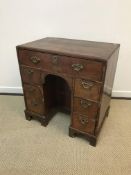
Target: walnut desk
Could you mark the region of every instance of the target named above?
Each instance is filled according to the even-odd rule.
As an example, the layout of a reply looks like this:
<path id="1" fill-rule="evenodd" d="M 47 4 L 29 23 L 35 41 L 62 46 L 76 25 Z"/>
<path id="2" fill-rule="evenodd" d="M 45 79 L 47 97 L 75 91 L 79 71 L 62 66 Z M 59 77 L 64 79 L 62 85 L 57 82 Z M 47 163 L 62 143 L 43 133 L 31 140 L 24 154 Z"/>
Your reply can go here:
<path id="1" fill-rule="evenodd" d="M 20 71 L 21 76 L 24 95 L 25 104 L 26 108 L 25 111 L 25 115 L 27 120 L 36 119 L 40 121 L 42 125 L 46 126 L 50 120 L 53 115 L 58 111 L 63 111 L 70 112 L 71 118 L 71 123 L 69 127 L 69 136 L 73 137 L 77 135 L 81 135 L 85 136 L 91 145 L 95 146 L 97 137 L 103 123 L 104 119 L 108 114 L 109 110 L 111 95 L 113 84 L 120 45 L 118 44 L 97 42 L 67 39 L 57 38 L 46 38 L 35 41 L 17 46 L 17 52 Z"/>

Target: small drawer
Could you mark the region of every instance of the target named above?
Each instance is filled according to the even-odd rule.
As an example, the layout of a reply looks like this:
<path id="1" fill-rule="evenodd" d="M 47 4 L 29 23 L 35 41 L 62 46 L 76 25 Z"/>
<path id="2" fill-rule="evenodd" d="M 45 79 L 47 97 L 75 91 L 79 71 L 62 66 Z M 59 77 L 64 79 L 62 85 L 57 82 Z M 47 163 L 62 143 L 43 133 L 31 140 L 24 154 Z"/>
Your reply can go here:
<path id="1" fill-rule="evenodd" d="M 79 77 L 84 78 L 91 80 L 98 81 L 102 82 L 103 81 L 104 69 L 104 63 L 102 62 L 100 62 L 88 60 L 73 58 L 72 61 L 72 68 L 73 72 L 72 72 L 75 77 Z"/>
<path id="2" fill-rule="evenodd" d="M 91 61 L 82 59 L 75 58 L 67 56 L 63 56 L 50 54 L 46 59 L 43 59 L 43 67 L 42 67 L 44 70 L 56 72 L 60 73 L 67 74 L 74 77 L 79 77 L 86 78 L 91 80 L 100 81 L 100 82 L 103 81 L 103 68 L 104 66 L 102 62 Z"/>
<path id="3" fill-rule="evenodd" d="M 28 111 L 34 112 L 40 114 L 42 114 L 43 116 L 44 112 L 44 105 L 43 92 L 42 87 L 38 86 L 25 85 L 23 86 L 24 90 L 25 100 L 26 106 Z"/>
<path id="4" fill-rule="evenodd" d="M 21 65 L 24 65 L 36 68 L 40 68 L 45 71 L 55 73 L 62 73 L 67 74 L 67 73 L 72 75 L 72 61 L 70 57 L 56 55 L 54 54 L 50 54 L 46 53 L 38 52 L 27 50 L 21 50 L 21 48 L 18 52 L 19 57 L 19 61 Z"/>
<path id="5" fill-rule="evenodd" d="M 77 113 L 74 112 L 73 114 L 71 127 L 72 127 L 83 132 L 88 132 L 86 133 L 94 134 L 95 124 L 96 121 L 92 119 L 90 119 L 90 117 L 86 115 L 84 115 Z"/>
<path id="6" fill-rule="evenodd" d="M 42 69 L 48 72 L 61 73 L 65 74 L 72 75 L 72 64 L 71 60 L 72 61 L 70 57 L 63 56 L 51 54 L 49 54 L 48 57 L 45 58 L 41 61 L 43 61 L 42 64 Z"/>
<path id="7" fill-rule="evenodd" d="M 21 76 L 24 83 L 33 83 L 40 84 L 42 82 L 41 75 L 41 71 L 39 69 L 35 69 L 28 67 L 24 66 L 20 66 L 21 72 Z"/>
<path id="8" fill-rule="evenodd" d="M 29 66 L 31 67 L 40 68 L 42 64 L 42 60 L 44 56 L 46 60 L 46 57 L 48 57 L 48 54 L 44 54 L 40 52 L 27 50 L 19 49 L 18 51 L 18 55 L 19 63 L 23 65 Z"/>
<path id="9" fill-rule="evenodd" d="M 102 86 L 101 83 L 98 83 L 91 81 L 83 79 L 75 79 L 75 87 L 74 96 L 79 97 L 86 99 L 87 99 L 95 101 L 99 101 L 100 97 L 101 87 Z"/>
<path id="10" fill-rule="evenodd" d="M 90 118 L 95 119 L 97 114 L 98 108 L 98 104 L 94 102 L 89 101 L 81 98 L 76 98 L 78 97 L 74 98 L 73 109 L 73 111 L 81 114 L 84 115 L 90 116 Z"/>

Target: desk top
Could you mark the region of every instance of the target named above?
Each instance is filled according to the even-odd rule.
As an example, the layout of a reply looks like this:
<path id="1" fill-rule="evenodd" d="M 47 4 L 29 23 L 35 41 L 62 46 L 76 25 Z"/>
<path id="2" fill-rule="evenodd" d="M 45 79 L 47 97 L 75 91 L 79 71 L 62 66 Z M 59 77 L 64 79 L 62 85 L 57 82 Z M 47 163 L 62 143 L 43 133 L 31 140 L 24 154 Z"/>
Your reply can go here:
<path id="1" fill-rule="evenodd" d="M 27 43 L 22 45 L 16 46 L 18 47 L 26 49 L 34 50 L 44 52 L 57 54 L 62 55 L 66 55 L 74 57 L 74 56 L 84 58 L 88 58 L 101 60 L 106 61 L 113 53 L 116 49 L 120 47 L 120 45 L 119 44 L 107 43 L 101 42 L 97 42 L 81 40 L 68 39 L 60 38 L 46 37 L 48 38 L 45 38 Z"/>

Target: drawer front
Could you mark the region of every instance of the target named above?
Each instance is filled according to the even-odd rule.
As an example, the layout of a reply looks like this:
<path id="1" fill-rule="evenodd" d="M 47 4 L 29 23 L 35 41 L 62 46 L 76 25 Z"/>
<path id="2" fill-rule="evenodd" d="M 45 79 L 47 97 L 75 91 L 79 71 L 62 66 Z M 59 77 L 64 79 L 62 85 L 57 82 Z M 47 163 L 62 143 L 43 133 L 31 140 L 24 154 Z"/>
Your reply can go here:
<path id="1" fill-rule="evenodd" d="M 72 72 L 71 59 L 70 57 L 62 56 L 61 56 L 50 54 L 38 52 L 26 50 L 19 50 L 19 60 L 20 64 L 32 67 L 39 68 L 40 68 L 45 71 L 55 73 L 66 73 L 71 74 Z"/>
<path id="2" fill-rule="evenodd" d="M 92 134 L 94 134 L 95 124 L 95 120 L 91 119 L 87 115 L 83 115 L 78 113 L 73 113 L 72 124 L 71 126 L 76 129 L 81 130 L 79 131 L 86 132 Z"/>
<path id="3" fill-rule="evenodd" d="M 28 111 L 34 112 L 40 114 L 44 114 L 44 103 L 43 94 L 42 96 L 43 91 L 41 87 L 39 86 L 24 85 L 24 89 L 25 99 L 27 101 L 25 101 L 27 108 Z"/>
<path id="4" fill-rule="evenodd" d="M 54 71 L 61 73 L 69 74 L 70 75 L 74 77 L 78 77 L 85 78 L 96 81 L 103 81 L 103 67 L 104 65 L 100 62 L 92 61 L 81 59 L 69 57 L 65 56 L 51 55 L 51 60 L 49 63 L 48 59 L 44 60 L 47 63 L 43 64 L 46 65 L 46 69 Z M 47 62 L 48 61 L 48 64 Z M 51 67 L 48 67 L 49 66 Z"/>
<path id="5" fill-rule="evenodd" d="M 44 71 L 60 73 L 68 74 L 71 76 L 85 78 L 92 80 L 98 81 L 102 81 L 103 75 L 103 66 L 104 66 L 102 62 L 93 61 L 75 58 L 70 57 L 66 56 L 61 56 L 57 55 L 38 52 L 27 50 L 19 50 L 19 60 L 20 64 L 29 66 L 43 69 Z"/>
<path id="6" fill-rule="evenodd" d="M 91 81 L 83 79 L 75 79 L 75 87 L 74 96 L 79 97 L 86 99 L 92 100 L 95 101 L 99 101 L 100 97 L 101 87 L 102 85 L 99 83 L 98 83 Z"/>
<path id="7" fill-rule="evenodd" d="M 43 69 L 48 72 L 61 73 L 72 75 L 72 64 L 71 60 L 72 61 L 70 57 L 56 55 L 50 54 L 47 55 L 49 56 L 45 58 L 47 59 L 43 59 L 42 65 L 42 69 Z"/>
<path id="8" fill-rule="evenodd" d="M 85 78 L 90 80 L 99 81 L 103 81 L 103 77 L 104 71 L 103 73 L 104 68 L 104 64 L 101 62 L 87 60 L 81 59 L 74 59 L 76 58 L 72 59 L 72 65 L 73 75 L 77 77 Z"/>
<path id="9" fill-rule="evenodd" d="M 95 119 L 97 114 L 98 108 L 98 104 L 81 98 L 74 98 L 73 109 L 73 111 L 81 114 L 84 115 L 90 116 L 91 119 Z"/>
<path id="10" fill-rule="evenodd" d="M 21 76 L 24 83 L 33 83 L 40 84 L 42 81 L 41 75 L 41 71 L 39 69 L 35 69 L 28 67 L 24 66 L 20 66 L 21 72 Z"/>
<path id="11" fill-rule="evenodd" d="M 20 64 L 33 67 L 38 68 L 42 67 L 41 66 L 43 55 L 43 53 L 33 51 L 27 50 L 19 50 L 18 52 L 18 56 L 19 62 Z M 48 55 L 44 54 L 45 59 Z"/>

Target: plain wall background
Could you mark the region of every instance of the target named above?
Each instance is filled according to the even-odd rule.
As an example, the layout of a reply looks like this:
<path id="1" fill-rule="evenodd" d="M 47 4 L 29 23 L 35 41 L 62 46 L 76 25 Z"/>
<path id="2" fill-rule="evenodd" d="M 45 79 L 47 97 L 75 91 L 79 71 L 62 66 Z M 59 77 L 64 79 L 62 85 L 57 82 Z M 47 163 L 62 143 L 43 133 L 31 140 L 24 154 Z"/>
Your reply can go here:
<path id="1" fill-rule="evenodd" d="M 131 97 L 131 0 L 90 0 L 23 0 L 0 0 L 0 92 L 15 92 L 17 93 L 22 92 L 21 85 L 21 81 L 19 72 L 15 46 L 21 44 L 31 41 L 49 36 L 60 37 L 89 40 L 99 41 L 120 43 L 121 45 L 118 64 L 117 63 L 117 67 L 113 91 L 113 96 Z"/>

